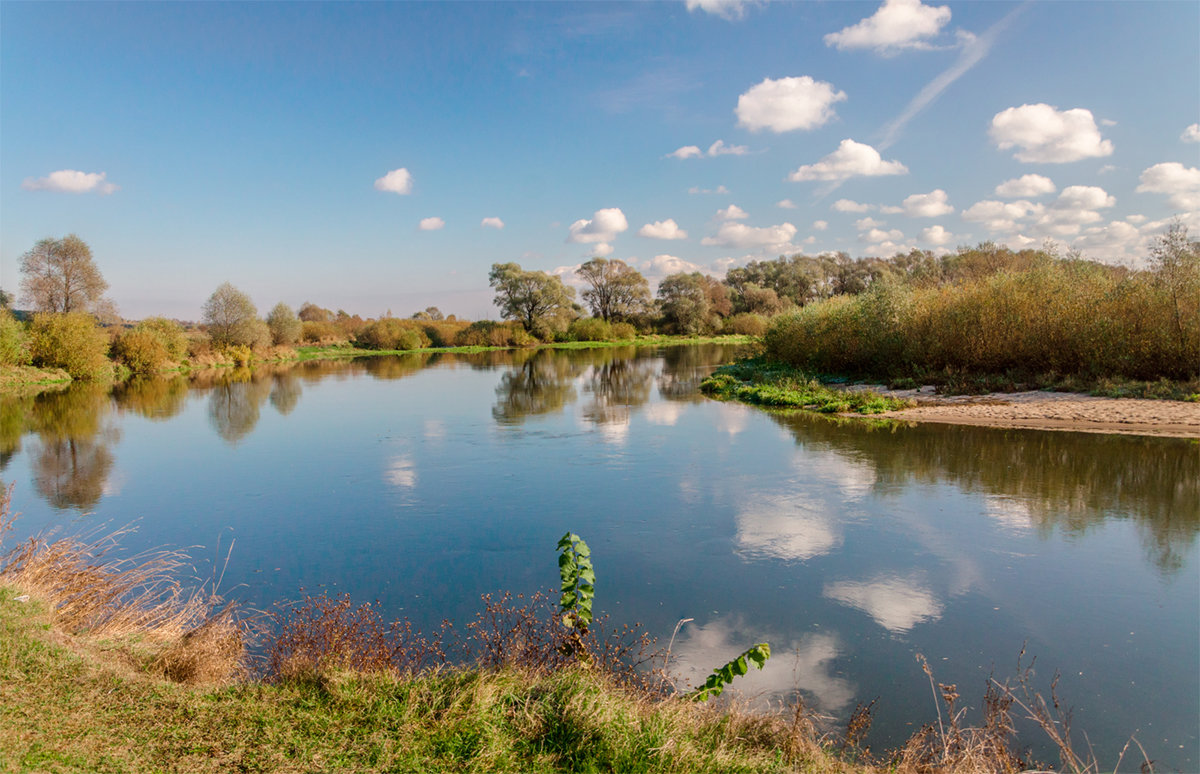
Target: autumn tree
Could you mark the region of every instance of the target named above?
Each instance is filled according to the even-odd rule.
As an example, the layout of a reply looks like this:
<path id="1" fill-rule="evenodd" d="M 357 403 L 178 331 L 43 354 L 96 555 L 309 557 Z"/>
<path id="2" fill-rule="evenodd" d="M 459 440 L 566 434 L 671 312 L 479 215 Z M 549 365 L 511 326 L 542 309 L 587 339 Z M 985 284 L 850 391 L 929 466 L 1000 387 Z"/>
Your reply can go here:
<path id="1" fill-rule="evenodd" d="M 582 292 L 582 297 L 591 309 L 593 316 L 601 318 L 606 322 L 624 320 L 644 312 L 651 300 L 648 282 L 636 269 L 617 259 L 609 260 L 602 257 L 595 257 L 580 266 L 575 274 L 590 286 Z"/>
<path id="2" fill-rule="evenodd" d="M 273 343 L 277 345 L 290 346 L 298 342 L 303 332 L 303 323 L 286 303 L 280 301 L 271 311 L 266 318 L 266 322 L 270 330 Z"/>
<path id="3" fill-rule="evenodd" d="M 564 285 L 559 277 L 538 271 L 525 271 L 517 263 L 493 264 L 489 277 L 489 284 L 496 292 L 494 304 L 499 307 L 504 318 L 520 321 L 527 331 L 545 339 L 556 330 L 564 329 L 574 315 L 574 289 Z"/>
<path id="4" fill-rule="evenodd" d="M 253 348 L 270 344 L 270 331 L 266 324 L 258 318 L 256 307 L 248 295 L 226 282 L 219 286 L 205 303 L 203 307 L 203 320 L 213 344 L 217 346 L 247 346 Z"/>
<path id="5" fill-rule="evenodd" d="M 38 311 L 56 313 L 85 312 L 94 311 L 105 302 L 102 297 L 108 286 L 95 263 L 90 249 L 86 243 L 72 233 L 63 239 L 46 238 L 40 241 L 21 257 L 21 272 L 23 276 L 20 285 L 23 299 Z"/>

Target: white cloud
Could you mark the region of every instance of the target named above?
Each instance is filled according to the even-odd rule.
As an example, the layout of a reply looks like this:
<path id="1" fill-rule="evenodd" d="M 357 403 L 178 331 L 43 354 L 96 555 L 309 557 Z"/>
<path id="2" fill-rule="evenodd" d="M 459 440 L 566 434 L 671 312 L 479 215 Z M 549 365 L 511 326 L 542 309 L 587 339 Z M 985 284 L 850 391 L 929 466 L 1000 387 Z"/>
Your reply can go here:
<path id="1" fill-rule="evenodd" d="M 1062 191 L 1055 204 L 1055 208 L 1072 209 L 1094 209 L 1111 207 L 1117 201 L 1103 189 L 1095 186 L 1070 186 Z"/>
<path id="2" fill-rule="evenodd" d="M 628 223 L 624 214 L 619 208 L 607 208 L 596 211 L 591 219 L 581 219 L 574 222 L 569 228 L 568 242 L 577 243 L 599 243 L 610 242 L 620 233 L 628 230 Z"/>
<path id="3" fill-rule="evenodd" d="M 686 0 L 686 7 L 689 12 L 699 9 L 709 14 L 731 21 L 740 20 L 744 17 L 748 8 L 758 5 L 757 0 Z"/>
<path id="4" fill-rule="evenodd" d="M 42 178 L 26 178 L 22 184 L 22 189 L 30 191 L 47 191 L 80 194 L 85 193 L 97 193 L 103 195 L 107 195 L 119 190 L 119 186 L 106 181 L 106 172 L 94 173 L 87 173 L 75 170 L 59 170 L 51 173 L 47 176 Z"/>
<path id="5" fill-rule="evenodd" d="M 985 200 L 976 203 L 962 213 L 961 217 L 966 221 L 980 222 L 990 231 L 996 233 L 1013 233 L 1017 231 L 1017 221 L 1033 215 L 1040 215 L 1044 210 L 1043 205 L 1032 203 L 1026 200 L 1011 202 L 1004 202 L 992 200 Z"/>
<path id="6" fill-rule="evenodd" d="M 882 214 L 900 214 L 905 212 L 905 208 L 901 206 L 885 205 L 880 205 L 879 210 Z"/>
<path id="7" fill-rule="evenodd" d="M 1130 223 L 1137 225 L 1144 223 L 1147 219 L 1146 215 L 1138 214 L 1125 216 L 1125 220 Z"/>
<path id="8" fill-rule="evenodd" d="M 1060 237 L 1072 236 L 1079 233 L 1082 226 L 1103 221 L 1103 216 L 1095 210 L 1112 207 L 1117 200 L 1102 189 L 1092 186 L 1070 186 L 1062 191 L 1053 205 L 1044 211 L 1038 219 L 1036 225 L 1038 233 L 1049 234 Z"/>
<path id="9" fill-rule="evenodd" d="M 886 224 L 870 217 L 866 217 L 855 221 L 855 229 L 862 231 L 867 230 L 872 228 L 876 228 Z"/>
<path id="10" fill-rule="evenodd" d="M 823 231 L 827 229 L 828 225 L 827 221 L 821 220 L 816 220 L 812 225 L 812 229 L 819 231 Z"/>
<path id="11" fill-rule="evenodd" d="M 439 217 L 428 217 L 421 220 L 419 224 L 419 229 L 425 231 L 441 230 L 445 225 L 445 221 Z"/>
<path id="12" fill-rule="evenodd" d="M 765 227 L 751 227 L 735 221 L 726 221 L 721 224 L 715 237 L 705 237 L 701 243 L 707 246 L 718 246 L 738 248 L 775 247 L 789 244 L 797 231 L 796 227 L 789 223 Z"/>
<path id="13" fill-rule="evenodd" d="M 1018 147 L 1014 157 L 1023 162 L 1064 163 L 1089 158 L 1110 156 L 1113 152 L 1113 143 L 1103 139 L 1090 110 L 1079 108 L 1063 111 L 1043 103 L 1008 108 L 993 117 L 989 135 L 1001 150 Z"/>
<path id="14" fill-rule="evenodd" d="M 904 234 L 899 229 L 892 229 L 887 231 L 877 228 L 871 228 L 867 231 L 859 235 L 859 240 L 866 243 L 871 244 L 889 243 L 893 245 L 904 238 Z"/>
<path id="15" fill-rule="evenodd" d="M 942 246 L 950 243 L 955 239 L 954 235 L 946 230 L 942 225 L 936 225 L 923 229 L 920 234 L 920 241 L 938 246 Z"/>
<path id="16" fill-rule="evenodd" d="M 1188 168 L 1177 162 L 1168 162 L 1154 165 L 1144 170 L 1140 177 L 1140 184 L 1136 190 L 1142 192 L 1165 194 L 1171 206 L 1181 210 L 1200 210 L 1200 169 Z"/>
<path id="17" fill-rule="evenodd" d="M 907 174 L 908 168 L 898 161 L 884 161 L 878 152 L 872 146 L 845 139 L 835 151 L 814 164 L 801 166 L 789 175 L 789 180 L 794 182 L 811 180 L 838 181 L 858 176 L 877 176 Z"/>
<path id="18" fill-rule="evenodd" d="M 745 155 L 749 152 L 747 146 L 735 145 L 726 145 L 723 140 L 717 139 L 709 148 L 707 152 L 707 156 L 714 157 L 725 155 Z"/>
<path id="19" fill-rule="evenodd" d="M 731 220 L 747 219 L 750 216 L 746 212 L 735 204 L 732 204 L 725 208 L 718 210 L 716 214 L 716 219 L 724 221 Z"/>
<path id="20" fill-rule="evenodd" d="M 836 46 L 839 50 L 873 48 L 878 54 L 889 55 L 905 49 L 927 49 L 931 47 L 927 39 L 936 36 L 951 17 L 951 11 L 947 6 L 936 7 L 923 5 L 919 0 L 885 0 L 875 14 L 838 32 L 825 35 L 824 40 L 827 46 Z"/>
<path id="21" fill-rule="evenodd" d="M 1148 237 L 1135 226 L 1121 221 L 1114 221 L 1106 225 L 1089 228 L 1073 242 L 1072 247 L 1080 251 L 1090 258 L 1115 263 L 1137 263 L 1144 257 L 1144 250 Z"/>
<path id="22" fill-rule="evenodd" d="M 776 203 L 776 207 L 784 209 L 796 209 L 797 205 L 789 199 L 783 199 Z"/>
<path id="23" fill-rule="evenodd" d="M 839 212 L 848 213 L 861 213 L 869 211 L 875 207 L 869 204 L 860 203 L 847 199 L 839 199 L 832 205 L 831 209 Z"/>
<path id="24" fill-rule="evenodd" d="M 846 93 L 837 90 L 829 83 L 815 80 L 808 76 L 787 77 L 776 80 L 767 78 L 739 96 L 735 112 L 738 118 L 738 125 L 747 127 L 752 131 L 767 129 L 777 133 L 794 130 L 810 130 L 821 126 L 837 116 L 832 107 L 834 103 L 846 100 Z"/>
<path id="25" fill-rule="evenodd" d="M 400 168 L 391 171 L 375 181 L 374 186 L 376 190 L 404 195 L 412 193 L 412 176 L 406 168 Z"/>
<path id="26" fill-rule="evenodd" d="M 647 261 L 641 263 L 640 268 L 647 278 L 660 278 L 672 274 L 683 272 L 692 272 L 703 271 L 700 266 L 678 257 L 666 254 L 660 254 Z"/>
<path id="27" fill-rule="evenodd" d="M 588 256 L 605 257 L 612 254 L 614 252 L 614 248 L 606 242 L 594 243 L 591 248 L 586 252 Z"/>
<path id="28" fill-rule="evenodd" d="M 705 189 L 695 186 L 688 189 L 688 194 L 719 194 L 723 195 L 729 193 L 729 191 L 724 185 L 720 185 L 715 189 Z"/>
<path id="29" fill-rule="evenodd" d="M 668 219 L 663 221 L 657 221 L 653 223 L 643 225 L 637 232 L 639 236 L 656 239 L 669 240 L 687 239 L 687 232 L 679 227 L 673 219 Z"/>
<path id="30" fill-rule="evenodd" d="M 825 585 L 823 596 L 867 613 L 882 627 L 894 633 L 906 632 L 919 623 L 940 618 L 943 606 L 932 593 L 913 577 L 879 577 L 871 582 L 842 582 Z"/>
<path id="31" fill-rule="evenodd" d="M 1057 190 L 1052 180 L 1041 175 L 1033 174 L 1026 174 L 1019 178 L 1011 179 L 1000 184 L 995 189 L 995 195 L 1007 198 L 1030 198 L 1053 193 Z"/>
<path id="32" fill-rule="evenodd" d="M 948 214 L 954 211 L 954 207 L 949 205 L 946 192 L 941 189 L 937 189 L 927 194 L 916 194 L 906 197 L 903 201 L 903 210 L 909 217 L 937 217 Z"/>
<path id="33" fill-rule="evenodd" d="M 842 543 L 842 535 L 821 503 L 811 503 L 795 496 L 755 497 L 736 517 L 737 532 L 736 541 L 736 553 L 742 558 L 751 560 L 774 559 L 805 561 L 831 552 Z"/>
<path id="34" fill-rule="evenodd" d="M 698 146 L 692 145 L 680 147 L 667 156 L 679 159 L 698 158 L 703 156 L 703 153 Z"/>
<path id="35" fill-rule="evenodd" d="M 499 217 L 484 217 L 481 222 L 481 227 L 493 228 L 499 230 L 504 228 L 505 224 Z"/>
<path id="36" fill-rule="evenodd" d="M 1194 123 L 1186 128 L 1179 138 L 1184 142 L 1191 143 L 1200 143 L 1200 123 Z"/>

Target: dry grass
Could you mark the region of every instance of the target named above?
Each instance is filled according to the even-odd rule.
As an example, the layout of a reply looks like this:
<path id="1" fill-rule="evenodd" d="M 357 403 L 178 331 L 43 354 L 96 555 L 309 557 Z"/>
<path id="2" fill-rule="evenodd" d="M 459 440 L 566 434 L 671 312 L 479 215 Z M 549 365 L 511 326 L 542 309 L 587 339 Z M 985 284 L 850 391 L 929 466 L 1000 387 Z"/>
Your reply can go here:
<path id="1" fill-rule="evenodd" d="M 152 661 L 156 672 L 179 681 L 217 683 L 230 680 L 243 672 L 246 632 L 237 619 L 231 605 L 222 605 L 206 584 L 186 592 L 177 579 L 190 560 L 184 552 L 162 549 L 121 559 L 112 556 L 126 530 L 119 530 L 100 537 L 38 535 L 18 544 L 0 556 L 0 584 L 14 586 L 40 600 L 49 608 L 53 627 L 60 632 L 92 641 L 126 641 Z M 0 497 L 0 541 L 11 528 L 14 517 L 9 507 L 11 487 Z"/>

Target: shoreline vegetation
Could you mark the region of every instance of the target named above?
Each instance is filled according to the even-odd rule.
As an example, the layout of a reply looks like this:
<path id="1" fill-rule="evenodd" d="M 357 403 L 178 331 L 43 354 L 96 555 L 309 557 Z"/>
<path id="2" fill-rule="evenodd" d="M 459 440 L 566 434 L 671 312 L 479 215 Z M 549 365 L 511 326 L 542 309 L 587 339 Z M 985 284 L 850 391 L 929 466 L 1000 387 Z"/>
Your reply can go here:
<path id="1" fill-rule="evenodd" d="M 457 634 L 449 622 L 434 633 L 417 633 L 407 621 L 386 624 L 372 604 L 356 605 L 347 597 L 311 597 L 252 617 L 217 596 L 214 582 L 187 591 L 177 579 L 188 558 L 175 550 L 118 560 L 119 533 L 99 540 L 35 537 L 0 554 L 0 759 L 8 769 L 64 772 L 173 770 L 204 771 L 616 771 L 948 774 L 954 772 L 1013 774 L 1038 766 L 1017 745 L 1014 723 L 1022 713 L 1049 734 L 1063 772 L 1099 774 L 1099 764 L 1072 751 L 1069 717 L 1031 690 L 1032 669 L 1020 667 L 1015 682 L 986 681 L 980 726 L 968 726 L 955 685 L 938 685 L 927 664 L 921 664 L 935 690 L 936 716 L 897 749 L 875 753 L 867 743 L 872 705 L 858 707 L 843 730 L 831 729 L 796 700 L 773 711 L 754 710 L 734 699 L 702 703 L 673 687 L 662 669 L 670 655 L 636 626 L 616 626 L 589 614 L 568 627 L 549 596 L 484 596 L 480 613 Z M 0 535 L 12 526 L 6 496 L 0 492 Z"/>

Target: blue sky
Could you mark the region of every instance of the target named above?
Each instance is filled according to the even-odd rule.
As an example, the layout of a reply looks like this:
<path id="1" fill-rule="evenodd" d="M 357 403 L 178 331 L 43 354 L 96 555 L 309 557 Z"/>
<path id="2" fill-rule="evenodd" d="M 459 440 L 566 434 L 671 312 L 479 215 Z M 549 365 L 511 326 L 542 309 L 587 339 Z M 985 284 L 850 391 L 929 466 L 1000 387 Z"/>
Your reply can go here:
<path id="1" fill-rule="evenodd" d="M 203 300 L 224 280 L 249 292 L 263 312 L 281 300 L 297 307 L 303 300 L 368 316 L 411 313 L 430 304 L 470 318 L 496 317 L 486 274 L 496 261 L 565 274 L 594 254 L 625 260 L 652 278 L 694 268 L 722 275 L 729 266 L 785 254 L 844 250 L 854 256 L 887 255 L 914 247 L 943 251 L 989 239 L 1016 247 L 1054 241 L 1106 262 L 1138 262 L 1151 238 L 1177 217 L 1200 234 L 1200 4 L 1189 2 L 755 3 L 732 0 L 620 3 L 5 3 L 0 4 L 0 287 L 16 290 L 20 256 L 39 239 L 75 233 L 89 243 L 122 315 L 198 318 Z"/>

